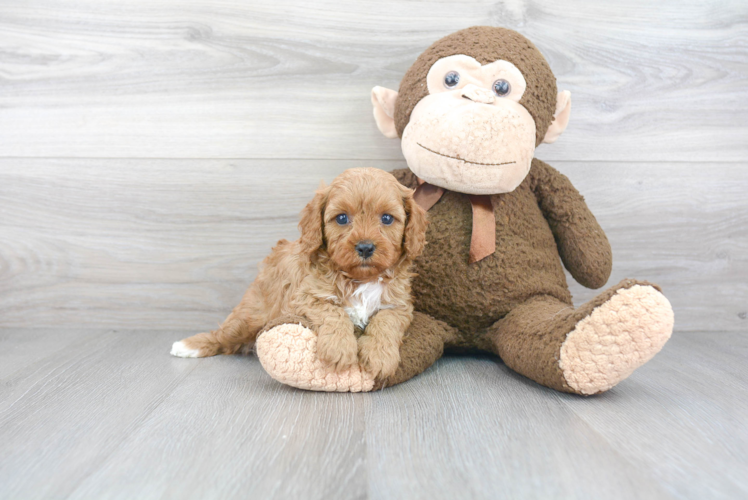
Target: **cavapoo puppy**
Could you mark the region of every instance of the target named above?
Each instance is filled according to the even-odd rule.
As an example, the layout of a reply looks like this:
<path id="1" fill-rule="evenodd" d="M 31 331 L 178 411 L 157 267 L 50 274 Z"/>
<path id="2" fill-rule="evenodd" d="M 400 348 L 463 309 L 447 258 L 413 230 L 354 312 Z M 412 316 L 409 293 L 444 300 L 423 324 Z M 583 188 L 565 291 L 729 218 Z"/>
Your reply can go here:
<path id="1" fill-rule="evenodd" d="M 319 188 L 313 200 L 302 211 L 300 224 L 301 238 L 293 242 L 281 240 L 261 265 L 259 274 L 239 304 L 217 330 L 196 335 L 174 343 L 170 354 L 182 357 L 201 357 L 235 353 L 244 345 L 253 345 L 258 333 L 275 320 L 285 317 L 302 317 L 318 335 L 317 356 L 342 371 L 358 362 L 369 373 L 383 378 L 394 374 L 400 362 L 399 350 L 404 333 L 411 323 L 413 311 L 409 267 L 425 246 L 426 214 L 413 200 L 413 191 L 404 187 L 389 173 L 373 168 L 357 168 L 345 171 L 328 186 Z"/>

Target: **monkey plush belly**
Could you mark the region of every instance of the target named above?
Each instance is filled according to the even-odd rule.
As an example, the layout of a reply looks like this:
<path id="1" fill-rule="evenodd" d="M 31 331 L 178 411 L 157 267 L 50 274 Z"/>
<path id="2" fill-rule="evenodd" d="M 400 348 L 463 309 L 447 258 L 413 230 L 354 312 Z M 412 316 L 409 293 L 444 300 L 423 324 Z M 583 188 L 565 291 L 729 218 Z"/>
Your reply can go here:
<path id="1" fill-rule="evenodd" d="M 472 208 L 468 197 L 460 193 L 446 192 L 440 201 L 429 210 L 429 224 L 426 250 L 416 262 L 417 276 L 412 284 L 416 309 L 457 328 L 469 336 L 479 333 L 503 317 L 516 305 L 535 295 L 550 295 L 571 304 L 571 298 L 553 235 L 526 180 L 515 192 L 492 196 L 496 221 L 496 252 L 477 263 L 467 264 L 471 237 Z"/>

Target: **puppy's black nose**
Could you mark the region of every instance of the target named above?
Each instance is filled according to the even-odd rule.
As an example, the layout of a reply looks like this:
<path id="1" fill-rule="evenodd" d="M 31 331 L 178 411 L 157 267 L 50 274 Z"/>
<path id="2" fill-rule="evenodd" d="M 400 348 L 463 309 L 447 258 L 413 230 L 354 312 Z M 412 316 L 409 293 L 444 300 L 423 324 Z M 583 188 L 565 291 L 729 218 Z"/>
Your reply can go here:
<path id="1" fill-rule="evenodd" d="M 375 250 L 375 245 L 371 242 L 367 241 L 363 241 L 358 243 L 355 247 L 357 252 L 363 259 L 367 259 L 371 257 Z"/>

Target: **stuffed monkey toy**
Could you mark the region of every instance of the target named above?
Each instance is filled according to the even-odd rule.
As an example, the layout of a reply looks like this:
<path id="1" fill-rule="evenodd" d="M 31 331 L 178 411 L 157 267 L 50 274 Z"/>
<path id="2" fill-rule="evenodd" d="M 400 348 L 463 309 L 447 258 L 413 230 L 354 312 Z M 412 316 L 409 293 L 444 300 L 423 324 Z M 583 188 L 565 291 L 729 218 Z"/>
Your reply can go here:
<path id="1" fill-rule="evenodd" d="M 416 201 L 428 211 L 427 246 L 415 263 L 413 294 L 416 313 L 400 348 L 401 363 L 395 375 L 379 381 L 357 367 L 338 373 L 315 358 L 316 337 L 313 331 L 290 321 L 265 330 L 257 341 L 256 350 L 265 370 L 277 380 L 301 388 L 328 391 L 365 391 L 401 383 L 423 372 L 448 350 L 460 351 L 483 350 L 497 354 L 508 367 L 540 384 L 561 391 L 585 395 L 597 394 L 613 387 L 658 353 L 671 335 L 674 320 L 671 306 L 657 285 L 632 279 L 623 280 L 575 310 L 562 266 L 583 286 L 596 289 L 606 284 L 612 268 L 611 248 L 604 232 L 569 179 L 533 155 L 538 144 L 554 142 L 568 125 L 571 104 L 569 91 L 557 92 L 555 77 L 543 56 L 527 38 L 511 30 L 494 27 L 471 27 L 442 38 L 421 54 L 404 76 L 398 92 L 375 86 L 371 95 L 378 129 L 387 137 L 401 139 L 402 150 L 409 168 L 393 172 L 401 183 L 416 190 Z"/>

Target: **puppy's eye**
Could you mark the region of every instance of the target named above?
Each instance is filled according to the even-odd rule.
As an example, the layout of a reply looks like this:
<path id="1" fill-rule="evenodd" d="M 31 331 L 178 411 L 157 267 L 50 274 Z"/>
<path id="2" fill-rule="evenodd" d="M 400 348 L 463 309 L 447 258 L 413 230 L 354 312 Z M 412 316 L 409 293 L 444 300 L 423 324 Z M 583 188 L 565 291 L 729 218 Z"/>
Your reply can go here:
<path id="1" fill-rule="evenodd" d="M 460 77 L 459 73 L 454 71 L 450 71 L 445 75 L 444 79 L 444 83 L 445 87 L 449 88 L 453 88 L 459 83 Z"/>
<path id="2" fill-rule="evenodd" d="M 348 224 L 349 220 L 348 216 L 345 214 L 340 214 L 336 216 L 336 222 L 340 225 L 344 225 Z"/>
<path id="3" fill-rule="evenodd" d="M 504 97 L 508 95 L 511 91 L 511 86 L 508 81 L 503 79 L 499 79 L 493 83 L 493 91 L 496 95 L 500 97 Z"/>
<path id="4" fill-rule="evenodd" d="M 384 214 L 381 218 L 381 222 L 385 225 L 390 225 L 394 222 L 394 218 L 392 215 L 388 214 Z"/>

